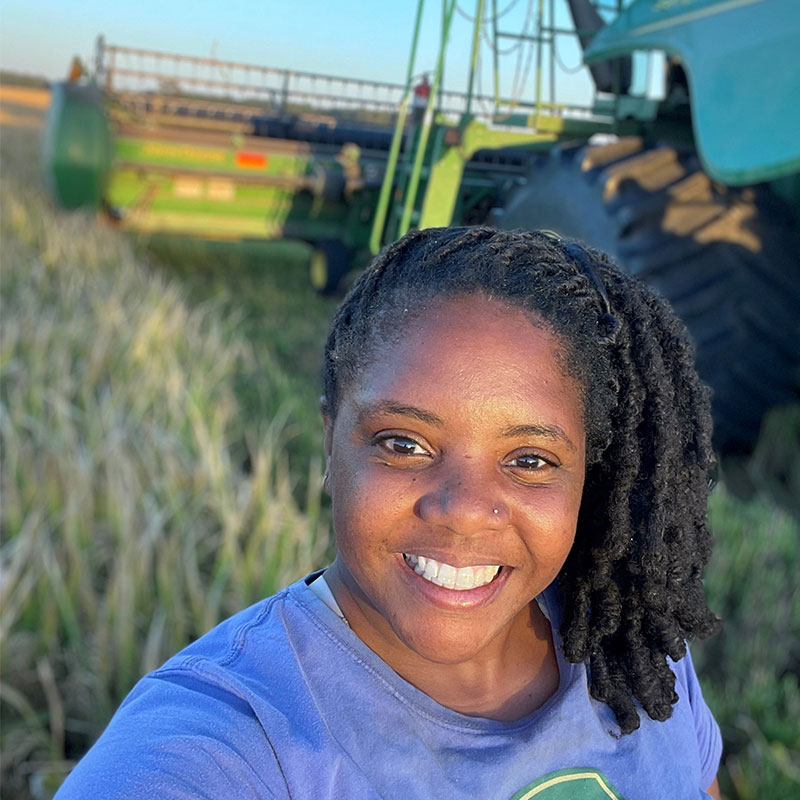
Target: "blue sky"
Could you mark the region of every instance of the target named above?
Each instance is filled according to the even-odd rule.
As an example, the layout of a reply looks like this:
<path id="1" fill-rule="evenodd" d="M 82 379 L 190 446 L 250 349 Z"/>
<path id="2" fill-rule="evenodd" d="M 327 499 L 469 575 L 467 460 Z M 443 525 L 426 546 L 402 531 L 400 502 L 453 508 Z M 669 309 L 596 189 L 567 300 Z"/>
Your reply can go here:
<path id="1" fill-rule="evenodd" d="M 109 43 L 288 68 L 401 83 L 405 79 L 416 8 L 415 0 L 294 0 L 102 0 L 85 0 L 81 3 L 52 0 L 0 0 L 0 65 L 4 69 L 58 78 L 66 74 L 72 56 L 77 54 L 90 63 L 96 37 L 102 32 Z M 456 14 L 446 68 L 447 87 L 460 90 L 466 83 L 471 24 Z M 416 71 L 431 70 L 435 64 L 440 29 L 441 1 L 427 0 Z M 498 0 L 501 11 L 513 5 L 502 21 L 504 28 L 521 30 L 530 0 Z M 558 84 L 571 100 L 585 94 L 585 83 L 563 75 Z M 501 65 L 501 77 L 507 92 L 513 82 L 517 55 L 505 57 Z M 578 63 L 579 53 L 571 40 L 563 39 L 558 53 L 569 67 Z M 484 43 L 482 88 L 488 92 L 491 86 L 491 53 Z M 474 14 L 475 0 L 459 0 L 459 7 L 467 14 Z M 563 0 L 558 0 L 558 21 L 566 23 Z M 533 78 L 531 73 L 524 94 L 532 93 Z"/>

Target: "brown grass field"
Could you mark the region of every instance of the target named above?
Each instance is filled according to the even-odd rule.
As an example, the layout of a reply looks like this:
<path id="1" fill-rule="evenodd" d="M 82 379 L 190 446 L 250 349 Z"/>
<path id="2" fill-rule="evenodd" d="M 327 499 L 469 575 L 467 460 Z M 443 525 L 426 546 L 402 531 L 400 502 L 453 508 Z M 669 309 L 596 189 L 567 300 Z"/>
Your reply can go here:
<path id="1" fill-rule="evenodd" d="M 49 90 L 36 87 L 26 87 L 16 86 L 0 83 L 0 125 L 18 127 L 40 128 L 44 121 L 45 114 L 50 102 L 50 94 Z"/>

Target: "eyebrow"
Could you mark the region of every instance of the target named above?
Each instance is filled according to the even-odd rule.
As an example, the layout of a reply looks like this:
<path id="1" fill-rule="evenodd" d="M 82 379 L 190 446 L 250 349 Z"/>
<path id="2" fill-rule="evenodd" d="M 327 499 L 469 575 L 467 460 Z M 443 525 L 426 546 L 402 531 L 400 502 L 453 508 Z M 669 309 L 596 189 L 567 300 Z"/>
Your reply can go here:
<path id="1" fill-rule="evenodd" d="M 557 425 L 524 424 L 511 427 L 505 430 L 501 435 L 505 438 L 514 438 L 522 436 L 537 436 L 560 441 L 567 445 L 575 453 L 576 447 L 561 427 Z"/>
<path id="2" fill-rule="evenodd" d="M 440 427 L 444 424 L 442 419 L 434 413 L 415 406 L 397 403 L 392 401 L 382 401 L 377 403 L 360 406 L 357 411 L 357 419 L 358 423 L 362 423 L 365 419 L 371 415 L 380 414 L 390 414 L 411 417 L 426 423 Z"/>

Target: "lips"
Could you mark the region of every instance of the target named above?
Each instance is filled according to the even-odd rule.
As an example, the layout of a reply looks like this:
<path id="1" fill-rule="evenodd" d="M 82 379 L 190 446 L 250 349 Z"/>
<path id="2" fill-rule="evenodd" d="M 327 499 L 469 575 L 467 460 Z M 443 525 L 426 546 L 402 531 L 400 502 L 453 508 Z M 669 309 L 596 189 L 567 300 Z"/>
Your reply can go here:
<path id="1" fill-rule="evenodd" d="M 459 568 L 452 565 L 429 558 L 412 554 L 403 554 L 403 558 L 408 566 L 422 578 L 432 583 L 445 588 L 458 591 L 466 591 L 483 586 L 491 582 L 497 575 L 500 569 L 499 565 L 486 565 L 468 566 Z"/>

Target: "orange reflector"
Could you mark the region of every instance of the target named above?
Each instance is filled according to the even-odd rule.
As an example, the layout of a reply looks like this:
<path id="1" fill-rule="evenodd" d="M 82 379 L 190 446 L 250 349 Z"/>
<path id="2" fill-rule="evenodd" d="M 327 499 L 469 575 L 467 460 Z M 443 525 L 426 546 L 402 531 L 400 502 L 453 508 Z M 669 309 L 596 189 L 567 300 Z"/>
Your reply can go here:
<path id="1" fill-rule="evenodd" d="M 444 135 L 444 144 L 449 147 L 457 146 L 461 144 L 461 131 L 457 128 L 446 128 Z"/>
<path id="2" fill-rule="evenodd" d="M 242 151 L 238 151 L 236 154 L 236 165 L 240 167 L 251 168 L 264 168 L 267 164 L 267 159 L 265 154 Z"/>

